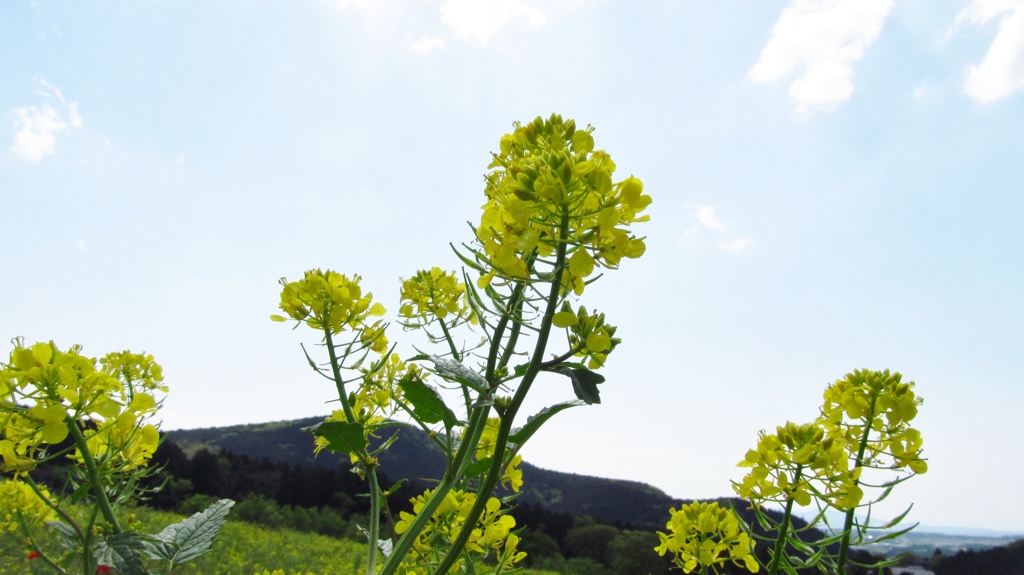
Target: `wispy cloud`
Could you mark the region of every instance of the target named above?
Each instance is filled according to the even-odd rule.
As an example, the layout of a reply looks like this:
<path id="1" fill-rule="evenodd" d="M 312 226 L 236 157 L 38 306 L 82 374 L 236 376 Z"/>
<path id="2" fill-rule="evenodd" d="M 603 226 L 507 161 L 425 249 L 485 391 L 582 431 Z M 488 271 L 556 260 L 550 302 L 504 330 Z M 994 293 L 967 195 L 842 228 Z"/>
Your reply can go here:
<path id="1" fill-rule="evenodd" d="M 687 245 L 694 246 L 700 243 L 702 235 L 706 232 L 711 233 L 715 237 L 729 236 L 732 226 L 721 221 L 714 206 L 702 204 L 687 207 L 693 217 L 698 221 L 694 224 L 683 227 L 678 241 L 679 245 Z M 748 238 L 739 238 L 735 239 L 721 239 L 714 244 L 722 251 L 737 252 L 743 251 L 752 244 L 752 240 Z"/>
<path id="2" fill-rule="evenodd" d="M 37 163 L 47 156 L 56 152 L 57 134 L 69 128 L 80 128 L 83 122 L 76 102 L 67 102 L 59 88 L 43 79 L 39 79 L 40 95 L 48 99 L 57 101 L 58 107 L 54 107 L 51 103 L 47 102 L 38 106 L 17 107 L 12 110 L 14 117 L 14 140 L 9 150 L 16 158 L 30 162 Z"/>
<path id="3" fill-rule="evenodd" d="M 486 47 L 509 26 L 517 24 L 535 29 L 544 25 L 546 21 L 545 16 L 537 9 L 520 0 L 446 0 L 440 7 L 441 20 L 457 37 L 475 41 L 482 47 Z"/>
<path id="4" fill-rule="evenodd" d="M 586 4 L 586 0 L 395 0 L 388 2 L 373 0 L 331 0 L 330 4 L 340 10 L 356 10 L 362 13 L 368 25 L 393 25 L 400 22 L 405 29 L 437 29 L 440 33 L 428 34 L 412 33 L 410 47 L 417 55 L 427 55 L 447 46 L 449 40 L 456 39 L 484 48 L 489 48 L 499 44 L 499 40 L 524 31 L 539 29 Z"/>
<path id="5" fill-rule="evenodd" d="M 748 74 L 752 81 L 760 83 L 771 82 L 799 74 L 790 86 L 790 95 L 798 110 L 818 109 L 831 110 L 850 98 L 854 91 L 852 65 L 863 57 L 865 51 L 878 37 L 893 5 L 893 0 L 792 0 L 791 5 L 784 10 L 774 27 L 772 36 L 761 52 L 758 61 Z"/>
<path id="6" fill-rule="evenodd" d="M 975 0 L 957 15 L 953 30 L 966 23 L 982 26 L 997 18 L 999 22 L 997 34 L 981 62 L 968 68 L 964 84 L 964 91 L 975 100 L 981 103 L 988 103 L 1005 98 L 1016 92 L 1024 90 L 1024 0 Z"/>
<path id="7" fill-rule="evenodd" d="M 751 245 L 751 240 L 742 238 L 737 240 L 717 242 L 717 247 L 724 251 L 733 252 L 737 253 L 743 251 Z"/>
<path id="8" fill-rule="evenodd" d="M 424 56 L 436 50 L 445 48 L 446 44 L 443 38 L 437 37 L 426 34 L 411 43 L 411 49 L 416 53 L 422 56 Z"/>
<path id="9" fill-rule="evenodd" d="M 716 231 L 725 231 L 729 228 L 721 222 L 717 217 L 716 210 L 713 206 L 703 205 L 697 205 L 694 209 L 694 214 L 702 225 L 706 228 Z"/>

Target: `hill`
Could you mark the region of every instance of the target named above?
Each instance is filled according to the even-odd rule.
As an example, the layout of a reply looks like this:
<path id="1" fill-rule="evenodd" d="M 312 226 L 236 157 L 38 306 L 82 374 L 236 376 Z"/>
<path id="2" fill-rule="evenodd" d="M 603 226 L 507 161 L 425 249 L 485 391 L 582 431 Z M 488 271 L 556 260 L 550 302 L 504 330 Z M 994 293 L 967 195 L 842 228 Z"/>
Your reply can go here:
<path id="1" fill-rule="evenodd" d="M 642 529 L 663 529 L 668 517 L 668 508 L 682 504 L 654 486 L 640 482 L 610 479 L 548 470 L 524 462 L 521 466 L 525 483 L 520 502 L 540 505 L 552 511 L 570 514 L 577 517 L 589 516 L 604 522 L 631 526 Z M 276 462 L 335 467 L 348 460 L 326 450 L 314 458 L 312 438 L 299 430 L 323 421 L 322 416 L 297 420 L 223 427 L 168 431 L 167 437 L 191 455 L 205 448 L 215 452 L 224 450 L 258 459 L 267 458 Z M 444 456 L 421 429 L 410 426 L 400 426 L 387 431 L 400 434 L 401 438 L 380 457 L 380 471 L 390 479 L 408 478 L 426 485 L 440 478 L 444 470 Z"/>

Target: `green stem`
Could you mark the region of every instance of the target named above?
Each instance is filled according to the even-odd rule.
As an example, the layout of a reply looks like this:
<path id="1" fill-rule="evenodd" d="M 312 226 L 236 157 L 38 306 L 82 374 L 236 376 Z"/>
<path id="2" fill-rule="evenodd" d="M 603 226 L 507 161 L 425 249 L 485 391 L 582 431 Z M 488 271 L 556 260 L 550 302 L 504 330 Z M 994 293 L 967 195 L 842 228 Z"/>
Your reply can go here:
<path id="1" fill-rule="evenodd" d="M 787 502 L 783 518 L 779 528 L 779 532 L 776 540 L 771 562 L 768 571 L 768 575 L 776 575 L 785 552 L 788 532 L 791 520 L 793 506 L 796 500 L 791 497 Z M 796 487 L 800 480 L 802 472 L 802 465 L 798 465 L 794 477 L 792 484 Z"/>
<path id="2" fill-rule="evenodd" d="M 380 509 L 380 502 L 381 496 L 380 489 L 375 472 L 372 467 L 364 465 L 367 469 L 367 473 L 370 485 L 370 497 L 371 501 L 370 520 L 370 524 L 368 532 L 369 546 L 367 561 L 366 575 L 376 575 L 376 561 L 378 550 Z"/>
<path id="3" fill-rule="evenodd" d="M 846 575 L 846 565 L 852 534 L 852 528 L 856 509 L 855 507 L 848 510 L 845 516 L 843 537 L 840 543 L 840 548 L 837 563 L 838 575 Z M 864 432 L 860 440 L 859 448 L 854 469 L 860 469 L 863 465 L 863 460 L 866 450 L 874 418 L 877 400 L 877 396 L 872 399 L 871 406 L 864 427 Z M 859 485 L 859 478 L 854 481 L 854 485 Z"/>
<path id="4" fill-rule="evenodd" d="M 442 331 L 453 357 L 453 360 L 457 362 L 461 362 L 461 357 L 450 334 L 450 333 L 443 318 L 438 318 L 438 323 L 440 324 Z M 467 412 L 471 409 L 472 401 L 469 392 L 469 387 L 465 384 L 461 384 L 461 388 L 465 405 Z"/>
<path id="5" fill-rule="evenodd" d="M 503 353 L 498 363 L 497 368 L 499 369 L 506 366 L 515 350 L 516 345 L 521 331 L 521 319 L 523 300 L 522 295 L 523 285 L 518 283 L 515 289 L 514 288 L 510 304 L 510 308 L 512 309 L 513 323 L 510 334 Z"/>
<path id="6" fill-rule="evenodd" d="M 81 528 L 68 513 L 61 509 L 58 504 L 53 503 L 49 498 L 45 496 L 34 480 L 30 476 L 26 476 L 25 481 L 40 499 L 42 501 L 70 525 L 81 541 L 85 539 L 84 531 Z"/>
<path id="7" fill-rule="evenodd" d="M 393 575 L 405 556 L 411 548 L 415 539 L 423 529 L 445 497 L 455 484 L 455 480 L 463 474 L 469 460 L 467 456 L 471 457 L 474 452 L 487 419 L 491 407 L 485 406 L 475 410 L 471 415 L 464 437 L 456 453 L 453 466 L 443 477 L 409 527 L 395 545 L 391 554 L 382 567 L 379 575 Z"/>
<path id="8" fill-rule="evenodd" d="M 16 514 L 18 522 L 23 534 L 29 541 L 30 548 L 38 554 L 38 558 L 42 559 L 45 563 L 62 575 L 67 575 L 67 572 L 47 556 L 43 549 L 39 546 L 20 512 Z"/>
<path id="9" fill-rule="evenodd" d="M 442 318 L 438 318 L 438 321 L 441 326 L 443 334 L 448 344 L 454 360 L 457 362 L 461 362 L 461 357 L 447 327 L 445 322 Z"/>
<path id="10" fill-rule="evenodd" d="M 552 325 L 552 318 L 558 303 L 560 293 L 567 246 L 566 241 L 568 234 L 568 209 L 563 208 L 560 226 L 556 259 L 552 273 L 553 278 L 534 352 L 527 370 L 506 411 L 502 416 L 490 467 L 486 476 L 478 487 L 476 501 L 464 521 L 464 526 L 446 554 L 434 571 L 434 575 L 445 575 L 456 562 L 485 508 L 489 494 L 493 491 L 500 477 L 504 461 L 504 454 L 513 421 L 540 369 Z"/>
<path id="11" fill-rule="evenodd" d="M 114 534 L 122 534 L 123 530 L 114 513 L 112 506 L 108 498 L 96 465 L 95 460 L 88 447 L 86 439 L 79 428 L 76 420 L 68 417 L 66 421 L 69 430 L 82 456 L 93 492 L 97 499 L 97 503 L 104 518 L 111 524 Z M 88 554 L 88 548 L 85 553 Z"/>
<path id="12" fill-rule="evenodd" d="M 337 356 L 331 333 L 329 329 L 324 327 L 325 339 L 325 343 L 328 351 L 332 372 L 338 393 L 347 421 L 355 423 L 355 416 L 347 395 L 344 382 L 340 372 L 340 367 L 337 360 Z"/>
<path id="13" fill-rule="evenodd" d="M 376 575 L 376 561 L 378 550 L 377 543 L 379 538 L 380 524 L 380 505 L 381 493 L 374 465 L 368 452 L 365 448 L 356 453 L 366 473 L 370 488 L 371 507 L 368 532 L 369 545 L 366 575 Z M 337 355 L 330 330 L 324 327 L 325 341 L 328 352 L 334 378 L 339 396 L 347 421 L 356 422 L 354 411 L 348 399 L 337 358 Z"/>

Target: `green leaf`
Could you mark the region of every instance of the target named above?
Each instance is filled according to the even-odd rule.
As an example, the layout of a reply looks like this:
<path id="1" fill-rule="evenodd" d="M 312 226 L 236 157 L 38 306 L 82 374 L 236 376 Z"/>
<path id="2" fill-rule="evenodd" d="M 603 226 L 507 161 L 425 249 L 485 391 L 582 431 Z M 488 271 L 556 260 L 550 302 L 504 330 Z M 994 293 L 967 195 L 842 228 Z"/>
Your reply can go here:
<path id="1" fill-rule="evenodd" d="M 516 444 L 522 446 L 545 422 L 558 413 L 566 409 L 577 406 L 584 405 L 584 402 L 577 400 L 557 404 L 543 409 L 535 415 L 528 418 L 526 424 L 519 428 L 513 430 L 509 436 L 508 441 Z"/>
<path id="2" fill-rule="evenodd" d="M 460 260 L 467 266 L 481 273 L 487 273 L 480 264 L 470 259 L 461 253 L 454 245 L 450 243 L 450 247 Z"/>
<path id="3" fill-rule="evenodd" d="M 907 528 L 900 530 L 888 533 L 882 536 L 878 537 L 874 539 L 870 542 L 872 544 L 880 542 L 897 538 L 907 533 L 916 528 L 918 524 L 915 524 Z"/>
<path id="4" fill-rule="evenodd" d="M 489 395 L 487 381 L 483 376 L 458 362 L 438 356 L 429 357 L 435 366 L 435 372 L 443 378 L 466 385 L 482 394 Z"/>
<path id="5" fill-rule="evenodd" d="M 147 551 L 147 543 L 143 539 L 143 535 L 135 532 L 127 531 L 108 536 L 95 547 L 93 551 L 94 558 L 99 565 L 105 565 L 111 567 L 120 575 L 148 575 L 142 561 L 141 552 Z"/>
<path id="6" fill-rule="evenodd" d="M 457 424 L 457 419 L 453 411 L 448 407 L 435 389 L 422 381 L 412 373 L 407 373 L 398 384 L 402 390 L 406 399 L 412 404 L 414 413 L 425 423 L 431 424 L 443 421 L 445 425 L 449 429 Z"/>
<path id="7" fill-rule="evenodd" d="M 347 454 L 359 451 L 367 447 L 368 443 L 364 431 L 364 427 L 358 423 L 335 421 L 326 421 L 308 428 L 313 435 L 326 439 L 328 443 L 327 448 L 335 453 Z"/>
<path id="8" fill-rule="evenodd" d="M 66 548 L 72 551 L 78 550 L 81 546 L 81 542 L 76 531 L 69 525 L 59 521 L 49 520 L 45 524 L 58 533 L 59 539 L 62 545 Z"/>
<path id="9" fill-rule="evenodd" d="M 556 366 L 552 371 L 565 375 L 572 380 L 573 390 L 577 397 L 588 405 L 601 403 L 597 384 L 604 383 L 605 377 L 586 368 L 570 368 L 563 366 Z"/>
<path id="10" fill-rule="evenodd" d="M 215 538 L 226 521 L 229 510 L 235 502 L 226 498 L 216 502 L 202 512 L 197 513 L 178 523 L 168 526 L 155 536 L 156 541 L 145 541 L 143 550 L 152 558 L 167 560 L 172 566 L 190 561 L 209 551 Z"/>
<path id="11" fill-rule="evenodd" d="M 75 503 L 85 497 L 89 492 L 91 488 L 91 484 L 87 483 L 83 483 L 83 484 L 76 488 L 70 497 L 70 502 Z"/>
<path id="12" fill-rule="evenodd" d="M 912 503 L 903 513 L 896 517 L 891 520 L 881 527 L 881 529 L 889 529 L 899 524 L 909 513 L 913 507 Z"/>
<path id="13" fill-rule="evenodd" d="M 467 479 L 471 479 L 480 475 L 486 471 L 491 464 L 492 458 L 490 457 L 475 462 L 466 467 L 465 472 L 465 476 Z"/>

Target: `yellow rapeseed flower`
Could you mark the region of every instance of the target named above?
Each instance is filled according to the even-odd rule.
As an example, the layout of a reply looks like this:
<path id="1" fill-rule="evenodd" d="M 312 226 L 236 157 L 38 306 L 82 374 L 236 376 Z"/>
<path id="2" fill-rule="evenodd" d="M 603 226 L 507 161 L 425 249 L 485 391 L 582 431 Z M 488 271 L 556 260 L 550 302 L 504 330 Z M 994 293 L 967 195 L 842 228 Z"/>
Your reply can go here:
<path id="1" fill-rule="evenodd" d="M 658 533 L 661 543 L 655 550 L 662 556 L 669 552 L 673 557 L 673 561 L 686 573 L 710 568 L 715 574 L 728 561 L 753 573 L 758 573 L 760 566 L 753 554 L 754 543 L 746 532 L 741 530 L 739 520 L 733 510 L 721 507 L 717 502 L 702 502 L 696 501 L 677 510 L 670 509 L 671 518 L 666 525 L 669 533 Z"/>
<path id="2" fill-rule="evenodd" d="M 495 275 L 505 278 L 526 279 L 530 277 L 528 261 L 534 255 L 547 256 L 555 249 L 563 216 L 568 216 L 569 240 L 574 247 L 562 282 L 565 289 L 581 294 L 586 280 L 597 267 L 616 268 L 622 258 L 638 258 L 645 252 L 644 239 L 631 234 L 630 224 L 647 221 L 650 217 L 638 215 L 652 202 L 650 196 L 643 194 L 643 182 L 632 176 L 616 183 L 612 180 L 616 167 L 608 153 L 594 149 L 593 128 L 577 129 L 574 121 L 553 115 L 546 120 L 539 117 L 525 125 L 515 123 L 515 131 L 500 138 L 500 150 L 489 167 L 493 169 L 486 177 L 486 201 L 477 231 L 477 238 L 492 269 L 481 276 L 481 287 L 490 282 Z"/>
<path id="3" fill-rule="evenodd" d="M 293 319 L 306 323 L 309 327 L 319 330 L 326 329 L 334 335 L 343 331 L 364 331 L 368 329 L 373 332 L 374 351 L 383 351 L 388 345 L 378 324 L 368 324 L 368 318 L 383 316 L 386 312 L 382 304 L 372 302 L 372 294 L 363 295 L 360 284 L 361 277 L 357 275 L 351 277 L 329 270 L 314 269 L 306 272 L 301 280 L 290 282 L 283 277 L 280 281 L 282 287 L 280 309 Z M 286 321 L 285 317 L 272 314 L 271 319 L 275 321 Z"/>

